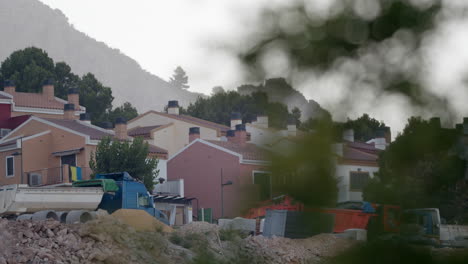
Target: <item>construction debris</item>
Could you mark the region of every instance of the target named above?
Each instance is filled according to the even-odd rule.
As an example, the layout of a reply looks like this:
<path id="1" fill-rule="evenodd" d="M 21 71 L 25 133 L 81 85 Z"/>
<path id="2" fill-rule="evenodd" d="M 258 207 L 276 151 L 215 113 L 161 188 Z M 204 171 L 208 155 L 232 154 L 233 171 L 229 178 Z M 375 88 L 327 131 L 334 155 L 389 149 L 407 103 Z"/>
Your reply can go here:
<path id="1" fill-rule="evenodd" d="M 357 243 L 347 239 L 338 238 L 331 234 L 322 234 L 306 239 L 292 239 L 280 237 L 273 237 L 269 238 L 261 236 L 255 236 L 247 238 L 245 242 L 245 249 L 251 256 L 255 256 L 255 261 L 263 263 L 315 263 L 319 262 L 324 258 L 333 256 L 340 253 Z"/>

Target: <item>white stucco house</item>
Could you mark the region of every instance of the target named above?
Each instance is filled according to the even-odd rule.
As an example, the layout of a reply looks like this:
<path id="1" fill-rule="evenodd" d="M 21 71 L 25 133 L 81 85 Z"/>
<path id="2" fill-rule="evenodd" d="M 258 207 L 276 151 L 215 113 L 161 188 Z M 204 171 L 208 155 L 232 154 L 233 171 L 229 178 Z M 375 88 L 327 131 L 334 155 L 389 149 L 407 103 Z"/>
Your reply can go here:
<path id="1" fill-rule="evenodd" d="M 338 187 L 339 191 L 338 196 L 338 202 L 359 201 L 364 201 L 362 196 L 363 190 L 369 179 L 373 178 L 379 169 L 378 161 L 379 153 L 380 151 L 384 150 L 389 143 L 389 136 L 384 133 L 377 133 L 375 138 L 366 142 L 354 142 L 354 132 L 351 130 L 346 130 L 343 135 L 343 141 L 334 145 L 334 149 L 336 156 L 336 176 L 338 180 Z"/>

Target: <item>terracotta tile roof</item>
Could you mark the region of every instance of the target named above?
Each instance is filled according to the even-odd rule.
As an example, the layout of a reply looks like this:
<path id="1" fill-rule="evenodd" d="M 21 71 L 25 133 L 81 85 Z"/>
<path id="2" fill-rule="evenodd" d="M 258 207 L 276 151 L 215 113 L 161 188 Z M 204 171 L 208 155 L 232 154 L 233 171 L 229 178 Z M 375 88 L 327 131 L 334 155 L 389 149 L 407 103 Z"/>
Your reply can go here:
<path id="1" fill-rule="evenodd" d="M 373 154 L 375 154 L 379 152 L 380 150 L 376 148 L 374 144 L 370 144 L 362 142 L 349 142 L 345 144 L 349 147 L 356 149 Z"/>
<path id="2" fill-rule="evenodd" d="M 151 144 L 149 144 L 149 153 L 166 154 L 168 154 L 168 151 L 164 149 Z"/>
<path id="3" fill-rule="evenodd" d="M 138 127 L 131 129 L 128 131 L 128 135 L 133 137 L 138 136 L 145 136 L 143 137 L 148 138 L 152 135 L 150 135 L 151 130 L 163 126 L 161 125 L 157 125 L 153 126 Z"/>
<path id="4" fill-rule="evenodd" d="M 351 148 L 344 148 L 343 153 L 343 158 L 348 160 L 363 161 L 377 161 L 378 157 L 378 155 L 376 154 L 372 154 L 361 151 L 357 149 Z"/>
<path id="5" fill-rule="evenodd" d="M 268 161 L 269 161 L 270 152 L 264 149 L 260 148 L 254 144 L 250 143 L 247 143 L 243 146 L 233 142 L 227 141 L 205 140 L 208 142 L 224 148 L 242 155 L 243 159 L 247 160 Z"/>
<path id="6" fill-rule="evenodd" d="M 152 113 L 164 116 L 170 118 L 190 123 L 201 126 L 210 128 L 224 132 L 229 131 L 230 127 L 205 120 L 198 118 L 186 115 L 180 115 L 170 114 L 156 111 L 152 110 L 154 111 L 149 111 L 129 121 L 130 122 L 131 122 L 138 119 L 147 114 Z"/>
<path id="7" fill-rule="evenodd" d="M 377 162 L 379 153 L 382 150 L 375 148 L 374 144 L 369 144 L 361 142 L 348 142 L 344 144 L 343 149 L 343 158 L 346 160 L 358 161 L 373 162 Z"/>
<path id="8" fill-rule="evenodd" d="M 99 140 L 107 136 L 114 136 L 113 132 L 107 131 L 105 130 L 92 125 L 86 124 L 77 120 L 54 119 L 48 118 L 42 118 L 45 120 L 53 123 L 60 126 L 76 131 L 76 132 L 90 136 L 91 139 L 95 140 Z"/>
<path id="9" fill-rule="evenodd" d="M 54 100 L 48 100 L 46 97 L 39 93 L 30 93 L 16 92 L 12 94 L 13 96 L 13 100 L 16 106 L 24 107 L 39 108 L 52 109 L 63 110 L 64 106 L 67 102 L 66 101 L 56 97 L 54 97 Z M 77 110 L 81 109 L 77 107 L 79 106 L 75 106 Z"/>

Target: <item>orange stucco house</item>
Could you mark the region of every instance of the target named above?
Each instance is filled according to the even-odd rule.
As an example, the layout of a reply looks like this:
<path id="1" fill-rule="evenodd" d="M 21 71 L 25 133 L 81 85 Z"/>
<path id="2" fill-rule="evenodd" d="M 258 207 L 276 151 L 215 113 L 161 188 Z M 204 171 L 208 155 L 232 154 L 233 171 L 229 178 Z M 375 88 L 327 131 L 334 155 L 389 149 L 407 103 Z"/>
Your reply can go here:
<path id="1" fill-rule="evenodd" d="M 65 165 L 82 167 L 83 173 L 83 178 L 88 179 L 91 172 L 88 166 L 91 154 L 95 149 L 100 139 L 107 136 L 114 136 L 115 133 L 92 125 L 86 121 L 70 118 L 66 119 L 40 118 L 32 115 L 29 119 L 12 131 L 0 141 L 0 181 L 0 185 L 13 184 L 23 183 L 21 184 L 40 185 L 67 182 L 68 171 Z"/>

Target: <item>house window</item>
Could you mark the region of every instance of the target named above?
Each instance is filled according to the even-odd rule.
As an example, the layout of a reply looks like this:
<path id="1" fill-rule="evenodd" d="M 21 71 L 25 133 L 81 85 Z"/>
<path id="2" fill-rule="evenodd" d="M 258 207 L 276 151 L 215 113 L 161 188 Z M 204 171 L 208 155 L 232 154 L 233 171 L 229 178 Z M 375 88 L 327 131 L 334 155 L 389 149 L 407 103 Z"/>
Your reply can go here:
<path id="1" fill-rule="evenodd" d="M 362 191 L 367 184 L 369 180 L 369 172 L 350 172 L 350 190 L 353 191 Z"/>
<path id="2" fill-rule="evenodd" d="M 259 185 L 259 189 L 260 193 L 259 192 L 259 197 L 261 201 L 271 199 L 271 177 L 270 173 L 266 172 L 255 172 L 254 170 L 253 175 L 253 184 Z"/>
<path id="3" fill-rule="evenodd" d="M 6 159 L 6 176 L 9 177 L 13 177 L 14 175 L 14 157 L 12 156 L 7 156 Z"/>

